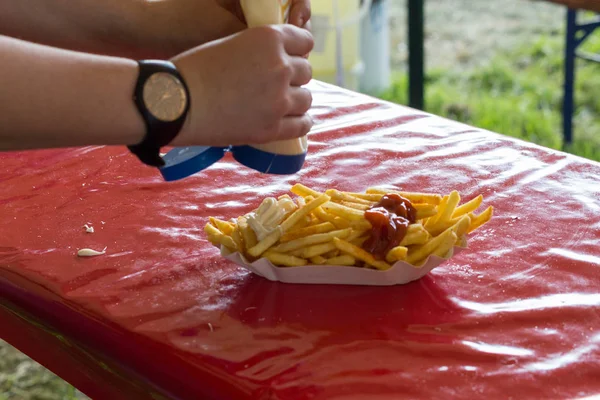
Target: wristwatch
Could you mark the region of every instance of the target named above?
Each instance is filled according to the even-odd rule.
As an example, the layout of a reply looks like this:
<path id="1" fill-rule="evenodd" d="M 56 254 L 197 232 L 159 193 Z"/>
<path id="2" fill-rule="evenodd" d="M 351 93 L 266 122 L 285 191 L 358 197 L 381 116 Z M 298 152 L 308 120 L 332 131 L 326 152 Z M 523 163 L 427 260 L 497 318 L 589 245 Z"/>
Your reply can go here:
<path id="1" fill-rule="evenodd" d="M 160 148 L 172 142 L 179 133 L 185 121 L 190 105 L 189 91 L 183 78 L 173 63 L 167 61 L 151 60 L 138 61 L 139 69 L 139 74 L 134 93 L 134 101 L 145 122 L 146 128 L 146 134 L 143 140 L 138 144 L 128 146 L 129 150 L 139 158 L 143 163 L 155 167 L 163 167 L 165 163 L 160 155 Z"/>

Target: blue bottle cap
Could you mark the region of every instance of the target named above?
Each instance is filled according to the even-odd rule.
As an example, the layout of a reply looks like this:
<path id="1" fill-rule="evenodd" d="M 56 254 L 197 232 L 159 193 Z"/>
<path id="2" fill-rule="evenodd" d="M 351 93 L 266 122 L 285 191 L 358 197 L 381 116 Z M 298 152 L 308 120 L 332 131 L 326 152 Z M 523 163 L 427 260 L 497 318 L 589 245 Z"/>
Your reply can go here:
<path id="1" fill-rule="evenodd" d="M 185 178 L 209 167 L 223 158 L 229 147 L 217 147 L 191 146 L 189 147 L 182 147 L 176 148 L 168 152 L 163 158 L 166 164 L 159 169 L 165 181 L 173 181 Z"/>
<path id="2" fill-rule="evenodd" d="M 306 153 L 294 155 L 285 155 L 270 153 L 247 145 L 245 146 L 233 146 L 231 150 L 233 157 L 240 163 L 248 167 L 263 173 L 283 175 L 293 174 L 301 170 L 305 161 Z"/>

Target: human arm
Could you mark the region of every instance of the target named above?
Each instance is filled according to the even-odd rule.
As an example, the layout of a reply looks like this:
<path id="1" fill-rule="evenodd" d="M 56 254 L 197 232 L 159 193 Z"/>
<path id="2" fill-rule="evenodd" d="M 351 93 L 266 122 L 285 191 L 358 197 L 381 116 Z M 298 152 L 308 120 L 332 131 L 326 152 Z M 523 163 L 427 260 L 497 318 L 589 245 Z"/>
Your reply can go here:
<path id="1" fill-rule="evenodd" d="M 173 145 L 210 145 L 249 144 L 302 136 L 310 130 L 311 122 L 306 113 L 311 103 L 310 92 L 300 87 L 311 79 L 310 64 L 299 55 L 312 49 L 312 37 L 305 31 L 292 27 L 268 27 L 248 31 L 198 47 L 172 59 L 190 88 L 191 108 L 183 128 Z M 16 39 L 0 36 L 0 75 L 5 83 L 0 93 L 0 150 L 7 150 L 94 145 L 126 145 L 139 143 L 145 135 L 145 127 L 132 99 L 138 71 L 137 63 L 127 59 L 74 52 L 30 43 Z"/>
<path id="2" fill-rule="evenodd" d="M 0 35 L 0 74 L 4 85 L 0 93 L 0 150 L 78 146 L 106 144 L 110 145 L 135 144 L 144 137 L 143 121 L 131 100 L 137 72 L 137 64 L 132 60 L 73 52 L 35 44 Z"/>
<path id="3" fill-rule="evenodd" d="M 226 36 L 244 29 L 245 25 L 234 15 L 218 4 L 216 0 L 168 0 L 156 1 L 134 0 L 52 0 L 1 0 L 0 5 L 0 34 L 57 47 L 86 52 L 136 58 L 167 58 L 204 43 Z"/>

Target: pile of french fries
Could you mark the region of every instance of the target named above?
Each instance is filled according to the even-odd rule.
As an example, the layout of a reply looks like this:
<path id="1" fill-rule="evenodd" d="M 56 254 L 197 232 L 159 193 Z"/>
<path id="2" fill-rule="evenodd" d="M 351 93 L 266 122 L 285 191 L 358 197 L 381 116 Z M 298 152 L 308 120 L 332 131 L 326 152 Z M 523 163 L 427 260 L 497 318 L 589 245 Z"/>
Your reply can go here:
<path id="1" fill-rule="evenodd" d="M 212 244 L 219 247 L 224 246 L 231 252 L 241 252 L 250 263 L 260 258 L 266 258 L 278 267 L 293 267 L 311 265 L 347 266 L 386 270 L 400 260 L 417 267 L 423 265 L 432 254 L 446 259 L 454 245 L 467 247 L 467 235 L 492 219 L 493 207 L 489 207 L 479 214 L 475 214 L 484 198 L 480 195 L 461 205 L 461 197 L 456 190 L 447 195 L 407 192 L 377 188 L 368 188 L 365 193 L 344 192 L 334 189 L 329 189 L 322 193 L 301 184 L 295 184 L 291 189 L 293 198 L 286 194 L 279 198 L 287 197 L 293 200 L 297 207 L 286 215 L 280 224 L 262 240 L 258 240 L 255 233 L 249 226 L 246 215 L 227 221 L 211 217 L 204 230 Z M 416 221 L 408 226 L 407 233 L 399 245 L 390 250 L 384 259 L 377 259 L 360 246 L 370 237 L 371 225 L 365 218 L 364 212 L 378 202 L 385 194 L 396 193 L 409 200 L 417 212 Z"/>

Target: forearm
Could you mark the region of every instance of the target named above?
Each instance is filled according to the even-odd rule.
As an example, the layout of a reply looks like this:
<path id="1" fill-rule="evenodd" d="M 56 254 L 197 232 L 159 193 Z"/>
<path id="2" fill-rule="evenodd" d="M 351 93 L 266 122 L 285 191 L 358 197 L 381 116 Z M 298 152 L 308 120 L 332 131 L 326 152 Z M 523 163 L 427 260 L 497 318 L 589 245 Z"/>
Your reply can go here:
<path id="1" fill-rule="evenodd" d="M 0 34 L 6 35 L 42 44 L 80 51 L 135 58 L 169 58 L 192 47 L 226 36 L 244 28 L 243 24 L 233 15 L 218 5 L 215 0 L 166 0 L 158 1 L 136 0 L 0 0 Z"/>
<path id="2" fill-rule="evenodd" d="M 144 123 L 133 102 L 133 93 L 138 71 L 137 64 L 132 60 L 73 52 L 34 44 L 11 38 L 0 36 L 0 75 L 4 84 L 0 93 L 0 150 L 10 150 L 93 145 L 126 145 L 141 142 L 145 132 Z"/>
<path id="3" fill-rule="evenodd" d="M 142 16 L 144 2 L 139 0 L 52 0 L 0 0 L 0 34 L 6 35 L 38 43 L 74 50 L 104 54 L 123 55 L 129 51 L 139 39 L 134 35 L 138 20 Z"/>

